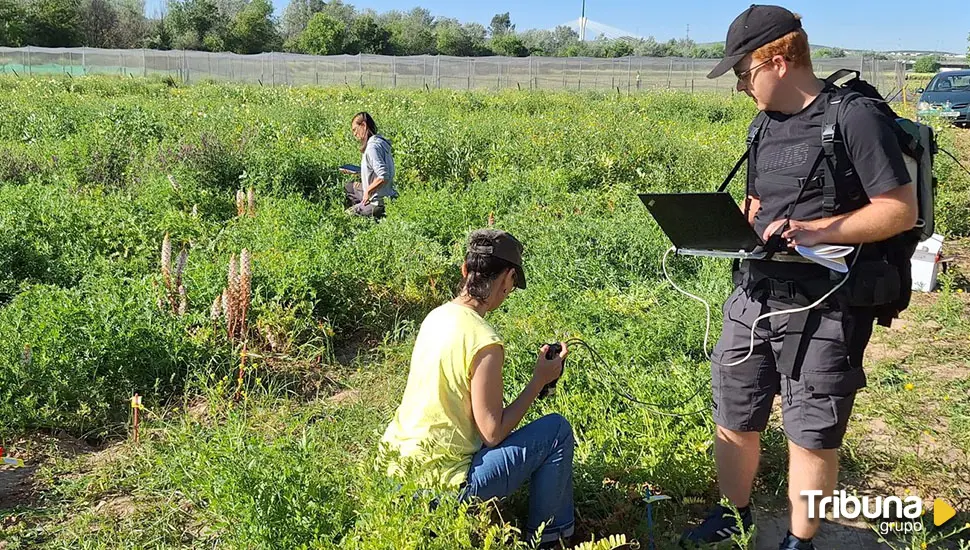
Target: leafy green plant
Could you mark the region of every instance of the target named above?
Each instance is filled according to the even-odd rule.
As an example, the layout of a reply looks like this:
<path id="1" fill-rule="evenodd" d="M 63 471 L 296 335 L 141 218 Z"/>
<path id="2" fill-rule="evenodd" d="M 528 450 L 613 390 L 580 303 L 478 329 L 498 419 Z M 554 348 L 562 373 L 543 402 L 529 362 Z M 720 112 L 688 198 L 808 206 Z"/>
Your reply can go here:
<path id="1" fill-rule="evenodd" d="M 529 377 L 541 342 L 580 336 L 599 352 L 607 367 L 574 349 L 557 397 L 537 403 L 525 421 L 555 411 L 568 416 L 577 434 L 575 490 L 584 539 L 599 549 L 646 541 L 641 488 L 646 482 L 674 498 L 714 494 L 708 363 L 703 354 L 703 307 L 682 300 L 663 280 L 659 260 L 669 243 L 636 199 L 637 191 L 714 189 L 742 150 L 744 132 L 755 110 L 746 98 L 680 94 L 504 93 L 255 87 L 216 83 L 173 88 L 162 81 L 93 77 L 0 80 L 0 335 L 0 443 L 40 430 L 61 431 L 105 443 L 125 436 L 131 395 L 146 396 L 141 443 L 116 442 L 104 464 L 64 463 L 41 475 L 49 498 L 0 527 L 12 547 L 165 547 L 194 546 L 344 548 L 520 548 L 526 494 L 478 508 L 443 497 L 435 508 L 415 484 L 398 487 L 380 469 L 374 449 L 404 387 L 412 338 L 427 312 L 453 296 L 468 231 L 489 224 L 512 232 L 524 242 L 528 286 L 488 317 L 505 341 L 507 391 L 521 387 Z M 341 164 L 358 162 L 360 150 L 348 132 L 350 117 L 363 109 L 372 113 L 393 145 L 399 195 L 379 222 L 344 215 Z M 950 237 L 970 236 L 967 178 L 944 161 L 938 164 L 940 227 Z M 730 263 L 676 258 L 668 266 L 676 281 L 717 305 L 731 291 Z M 894 422 L 915 416 L 915 402 L 895 399 L 915 377 L 904 363 L 873 374 L 870 391 L 881 399 L 878 410 Z M 916 322 L 936 321 L 957 337 L 969 326 L 958 283 L 946 278 L 934 307 L 912 311 Z M 682 527 L 690 512 L 673 507 L 657 510 L 657 542 Z M 966 429 L 966 406 L 956 385 L 946 410 L 955 432 Z M 248 299 L 244 308 L 229 307 L 233 285 Z M 253 267 L 244 286 L 240 258 L 244 249 Z M 957 148 L 957 137 L 941 127 L 941 143 Z M 159 244 L 170 241 L 167 261 L 159 262 Z M 183 245 L 192 257 L 178 268 Z M 621 392 L 655 405 L 632 404 Z"/>
<path id="2" fill-rule="evenodd" d="M 918 58 L 913 65 L 913 71 L 917 73 L 935 73 L 939 71 L 940 67 L 940 63 L 938 57 L 933 55 L 926 55 Z"/>

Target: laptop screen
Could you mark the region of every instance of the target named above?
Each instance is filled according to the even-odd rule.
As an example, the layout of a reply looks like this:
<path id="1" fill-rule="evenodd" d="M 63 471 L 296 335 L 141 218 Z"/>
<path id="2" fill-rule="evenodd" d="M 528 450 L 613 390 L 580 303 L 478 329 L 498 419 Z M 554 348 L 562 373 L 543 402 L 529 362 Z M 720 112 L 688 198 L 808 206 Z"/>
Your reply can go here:
<path id="1" fill-rule="evenodd" d="M 743 250 L 749 252 L 764 244 L 744 217 L 743 213 L 729 193 L 648 193 L 639 195 L 648 210 L 677 249 L 716 250 L 734 252 Z"/>

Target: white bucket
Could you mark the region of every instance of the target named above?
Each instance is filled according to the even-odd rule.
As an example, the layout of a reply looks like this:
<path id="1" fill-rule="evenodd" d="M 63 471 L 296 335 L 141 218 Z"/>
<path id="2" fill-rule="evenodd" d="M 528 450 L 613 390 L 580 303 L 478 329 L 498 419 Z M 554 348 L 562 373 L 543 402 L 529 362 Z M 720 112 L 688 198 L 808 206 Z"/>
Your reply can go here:
<path id="1" fill-rule="evenodd" d="M 913 291 L 931 292 L 936 287 L 941 261 L 941 251 L 943 243 L 943 235 L 935 234 L 931 237 L 921 242 L 914 253 L 911 262 L 912 284 Z"/>

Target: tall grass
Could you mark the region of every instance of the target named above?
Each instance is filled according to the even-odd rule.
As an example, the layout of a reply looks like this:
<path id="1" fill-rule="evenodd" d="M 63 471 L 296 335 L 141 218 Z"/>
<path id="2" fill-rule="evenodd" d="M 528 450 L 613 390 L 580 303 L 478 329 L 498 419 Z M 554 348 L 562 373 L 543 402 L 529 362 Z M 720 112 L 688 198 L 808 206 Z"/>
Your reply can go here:
<path id="1" fill-rule="evenodd" d="M 49 487 L 56 501 L 129 494 L 139 505 L 128 515 L 75 514 L 63 525 L 13 531 L 15 544 L 92 547 L 189 546 L 348 548 L 513 548 L 521 495 L 506 504 L 507 523 L 490 521 L 495 510 L 465 510 L 446 497 L 434 511 L 412 486 L 397 490 L 375 463 L 376 442 L 401 394 L 412 336 L 425 313 L 452 295 L 467 231 L 492 222 L 523 240 L 530 289 L 516 293 L 490 318 L 506 340 L 510 396 L 528 379 L 540 343 L 579 335 L 599 350 L 615 370 L 602 372 L 577 351 L 556 398 L 539 404 L 529 417 L 554 411 L 567 415 L 577 431 L 577 503 L 584 530 L 644 536 L 642 497 L 645 483 L 674 497 L 708 497 L 714 489 L 710 415 L 667 416 L 623 400 L 618 387 L 675 414 L 705 410 L 710 400 L 701 307 L 684 301 L 662 281 L 659 259 L 668 244 L 635 196 L 639 190 L 712 190 L 739 154 L 753 107 L 746 99 L 661 93 L 618 98 L 615 94 L 499 93 L 286 89 L 207 84 L 180 89 L 149 81 L 86 78 L 0 81 L 0 293 L 0 442 L 35 429 L 62 430 L 101 441 L 125 434 L 130 395 L 142 394 L 148 409 L 142 447 L 126 447 L 116 462 Z M 394 147 L 400 194 L 380 223 L 344 216 L 340 165 L 360 158 L 349 132 L 350 116 L 363 109 L 371 112 Z M 672 267 L 676 279 L 717 304 L 731 289 L 727 262 L 677 259 Z M 941 228 L 965 236 L 970 204 L 961 198 L 970 180 L 948 171 L 941 187 Z M 686 509 L 674 503 L 658 516 L 657 536 L 663 544 Z M 232 407 L 241 340 L 249 357 L 242 402 Z M 363 394 L 358 402 L 329 401 L 331 393 L 350 386 Z M 200 399 L 208 404 L 201 418 L 182 411 Z M 175 250 L 191 250 L 191 261 L 170 258 Z"/>

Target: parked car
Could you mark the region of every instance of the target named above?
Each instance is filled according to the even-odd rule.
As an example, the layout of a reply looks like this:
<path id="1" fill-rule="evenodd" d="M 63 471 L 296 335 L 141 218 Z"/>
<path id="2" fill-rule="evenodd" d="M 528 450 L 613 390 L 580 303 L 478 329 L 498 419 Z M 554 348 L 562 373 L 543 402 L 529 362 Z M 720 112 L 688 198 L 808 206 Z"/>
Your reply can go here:
<path id="1" fill-rule="evenodd" d="M 935 75 L 925 87 L 917 90 L 920 96 L 917 106 L 917 114 L 919 118 L 937 116 L 952 120 L 956 125 L 966 126 L 970 125 L 970 70 L 944 71 Z"/>

